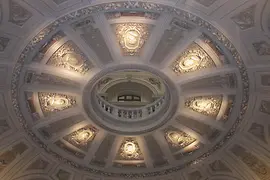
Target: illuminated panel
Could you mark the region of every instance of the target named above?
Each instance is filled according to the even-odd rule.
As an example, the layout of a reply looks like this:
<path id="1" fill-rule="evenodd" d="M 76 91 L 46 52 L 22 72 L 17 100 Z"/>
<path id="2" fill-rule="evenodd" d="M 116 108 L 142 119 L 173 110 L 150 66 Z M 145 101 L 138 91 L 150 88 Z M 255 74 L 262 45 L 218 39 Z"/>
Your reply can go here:
<path id="1" fill-rule="evenodd" d="M 150 26 L 150 25 L 143 24 L 139 23 L 127 23 L 125 24 L 117 24 L 115 27 L 117 39 L 121 48 L 122 48 L 123 55 L 128 56 L 138 56 L 145 43 L 149 36 Z"/>

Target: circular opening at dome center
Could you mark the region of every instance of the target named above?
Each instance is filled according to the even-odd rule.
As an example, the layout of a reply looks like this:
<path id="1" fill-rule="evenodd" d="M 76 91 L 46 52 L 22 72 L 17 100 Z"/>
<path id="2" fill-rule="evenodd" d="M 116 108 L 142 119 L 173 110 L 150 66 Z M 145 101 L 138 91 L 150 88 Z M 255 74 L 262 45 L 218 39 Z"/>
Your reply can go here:
<path id="1" fill-rule="evenodd" d="M 149 67 L 135 65 L 131 67 L 125 67 L 123 64 L 123 67 L 119 66 L 115 69 L 106 70 L 101 72 L 94 77 L 85 89 L 84 98 L 83 98 L 85 109 L 92 120 L 97 124 L 110 131 L 125 134 L 134 134 L 148 131 L 164 124 L 168 121 L 168 117 L 172 115 L 179 100 L 172 100 L 173 95 L 178 96 L 177 90 L 172 82 L 163 73 Z M 90 99 L 89 96 L 89 91 L 91 94 Z"/>

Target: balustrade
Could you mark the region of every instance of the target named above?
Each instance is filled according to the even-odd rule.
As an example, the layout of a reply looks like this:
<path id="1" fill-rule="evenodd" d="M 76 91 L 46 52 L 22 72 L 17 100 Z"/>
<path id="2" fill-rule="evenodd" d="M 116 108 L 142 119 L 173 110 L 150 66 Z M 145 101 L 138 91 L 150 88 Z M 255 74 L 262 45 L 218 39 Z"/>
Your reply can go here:
<path id="1" fill-rule="evenodd" d="M 116 106 L 111 104 L 105 100 L 101 97 L 97 95 L 97 101 L 101 109 L 109 115 L 114 118 L 121 119 L 136 119 L 143 119 L 148 117 L 152 115 L 158 111 L 162 106 L 164 102 L 164 97 L 159 98 L 159 99 L 152 103 L 146 106 L 144 106 L 140 108 L 125 108 Z"/>

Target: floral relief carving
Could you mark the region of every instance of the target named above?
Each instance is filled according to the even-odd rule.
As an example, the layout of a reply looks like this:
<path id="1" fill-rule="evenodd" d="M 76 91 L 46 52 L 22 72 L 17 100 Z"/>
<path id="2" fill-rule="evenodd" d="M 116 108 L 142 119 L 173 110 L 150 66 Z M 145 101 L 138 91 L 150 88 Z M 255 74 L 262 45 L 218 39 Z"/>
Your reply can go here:
<path id="1" fill-rule="evenodd" d="M 253 27 L 254 27 L 255 23 L 254 17 L 255 19 L 255 13 L 256 5 L 254 5 L 237 14 L 231 18 L 239 27 L 241 30 L 245 30 L 250 28 Z"/>
<path id="2" fill-rule="evenodd" d="M 23 26 L 26 22 L 26 21 L 32 17 L 32 13 L 31 13 L 16 2 L 13 1 L 15 0 L 10 0 L 10 14 L 9 21 L 19 26 Z"/>

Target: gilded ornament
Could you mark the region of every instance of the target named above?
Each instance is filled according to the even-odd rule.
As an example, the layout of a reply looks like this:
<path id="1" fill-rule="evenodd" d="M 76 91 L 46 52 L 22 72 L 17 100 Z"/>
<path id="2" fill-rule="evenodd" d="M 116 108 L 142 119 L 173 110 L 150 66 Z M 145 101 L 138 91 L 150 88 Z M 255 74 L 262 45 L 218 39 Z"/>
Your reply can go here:
<path id="1" fill-rule="evenodd" d="M 191 98 L 189 99 L 185 102 L 186 106 L 194 111 L 201 113 L 205 115 L 212 116 L 217 116 L 217 115 L 219 112 L 222 102 L 222 96 L 204 96 L 206 97 L 200 96 L 202 97 L 197 97 Z"/>

